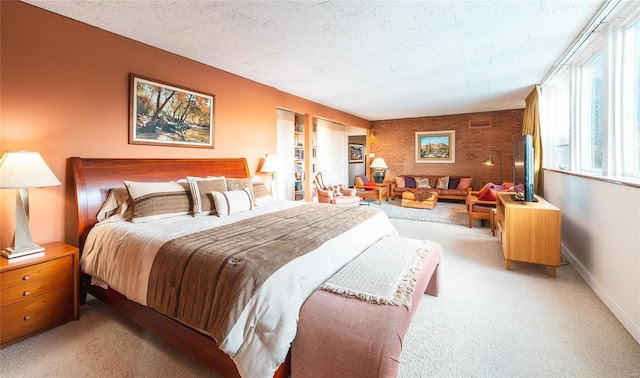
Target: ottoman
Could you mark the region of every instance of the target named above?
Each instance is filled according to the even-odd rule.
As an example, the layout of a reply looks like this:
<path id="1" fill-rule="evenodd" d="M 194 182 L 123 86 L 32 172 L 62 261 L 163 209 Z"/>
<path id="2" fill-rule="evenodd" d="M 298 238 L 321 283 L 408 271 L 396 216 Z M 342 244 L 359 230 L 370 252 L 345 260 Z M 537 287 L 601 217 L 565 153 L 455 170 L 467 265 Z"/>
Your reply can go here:
<path id="1" fill-rule="evenodd" d="M 402 199 L 401 206 L 406 207 L 418 208 L 431 209 L 435 207 L 437 203 L 438 194 L 434 192 L 429 194 L 431 195 L 428 198 L 422 201 L 417 201 L 414 193 L 408 191 L 402 192 Z"/>

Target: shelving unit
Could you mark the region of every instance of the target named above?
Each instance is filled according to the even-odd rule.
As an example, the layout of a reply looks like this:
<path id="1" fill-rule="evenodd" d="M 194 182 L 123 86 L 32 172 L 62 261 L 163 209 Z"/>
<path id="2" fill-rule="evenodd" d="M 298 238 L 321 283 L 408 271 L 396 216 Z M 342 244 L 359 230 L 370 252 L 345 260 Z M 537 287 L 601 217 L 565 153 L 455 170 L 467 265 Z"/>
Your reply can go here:
<path id="1" fill-rule="evenodd" d="M 294 116 L 294 141 L 293 152 L 294 156 L 293 179 L 294 200 L 299 201 L 305 201 L 305 184 L 306 180 L 305 167 L 305 118 L 303 114 L 295 113 Z"/>
<path id="2" fill-rule="evenodd" d="M 317 172 L 317 124 L 315 118 L 312 123 L 310 136 L 311 150 L 309 161 L 310 166 L 308 170 L 311 172 L 310 179 L 310 187 L 309 191 L 311 194 L 311 200 L 315 202 L 317 199 L 317 193 L 314 179 Z"/>
<path id="3" fill-rule="evenodd" d="M 498 192 L 496 203 L 496 224 L 498 235 L 498 240 L 501 244 L 505 261 L 505 268 L 510 270 L 510 261 L 519 261 L 550 266 L 550 275 L 555 278 L 556 272 L 556 267 L 560 266 L 561 258 L 560 244 L 561 240 L 561 214 L 559 209 L 537 195 L 538 202 L 523 202 L 514 200 L 512 193 Z"/>

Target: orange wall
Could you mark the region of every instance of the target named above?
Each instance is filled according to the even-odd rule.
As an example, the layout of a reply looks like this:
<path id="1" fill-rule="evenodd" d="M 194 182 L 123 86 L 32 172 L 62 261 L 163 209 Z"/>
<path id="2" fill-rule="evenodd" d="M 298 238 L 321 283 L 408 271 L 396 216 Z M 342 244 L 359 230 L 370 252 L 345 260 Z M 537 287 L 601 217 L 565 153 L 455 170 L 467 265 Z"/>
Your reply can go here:
<path id="1" fill-rule="evenodd" d="M 62 183 L 61 187 L 30 189 L 30 223 L 35 243 L 43 243 L 59 240 L 75 243 L 74 217 L 75 205 L 69 191 L 66 163 L 69 156 L 94 157 L 246 157 L 251 171 L 255 172 L 264 154 L 276 152 L 276 110 L 278 106 L 364 128 L 369 128 L 369 121 L 341 112 L 229 73 L 87 25 L 23 3 L 3 0 L 0 4 L 1 21 L 0 146 L 1 153 L 22 149 L 40 152 Z M 215 149 L 128 145 L 129 77 L 131 73 L 215 95 Z M 14 229 L 14 190 L 3 190 L 0 194 L 0 249 L 11 245 Z"/>

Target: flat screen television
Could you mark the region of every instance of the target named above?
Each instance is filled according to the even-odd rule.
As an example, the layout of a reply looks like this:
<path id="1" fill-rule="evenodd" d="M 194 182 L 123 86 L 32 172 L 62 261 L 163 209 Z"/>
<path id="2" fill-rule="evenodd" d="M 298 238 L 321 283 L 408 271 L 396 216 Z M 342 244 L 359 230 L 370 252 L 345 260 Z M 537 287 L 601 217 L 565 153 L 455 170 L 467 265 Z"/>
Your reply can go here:
<path id="1" fill-rule="evenodd" d="M 538 202 L 534 195 L 534 168 L 533 161 L 534 155 L 533 144 L 531 135 L 525 135 L 514 142 L 514 184 L 523 186 L 524 190 L 518 193 L 515 197 L 516 200 L 528 202 Z"/>

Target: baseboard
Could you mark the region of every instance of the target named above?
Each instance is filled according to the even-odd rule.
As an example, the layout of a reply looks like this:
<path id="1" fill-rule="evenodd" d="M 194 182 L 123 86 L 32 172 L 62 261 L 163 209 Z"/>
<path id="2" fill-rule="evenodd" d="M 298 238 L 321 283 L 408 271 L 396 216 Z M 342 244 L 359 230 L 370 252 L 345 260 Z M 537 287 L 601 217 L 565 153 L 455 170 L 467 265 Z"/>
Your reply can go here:
<path id="1" fill-rule="evenodd" d="M 588 285 L 603 302 L 635 340 L 640 344 L 640 325 L 635 322 L 617 303 L 598 282 L 567 247 L 562 242 L 561 247 L 563 256 L 573 265 L 576 270 Z"/>

